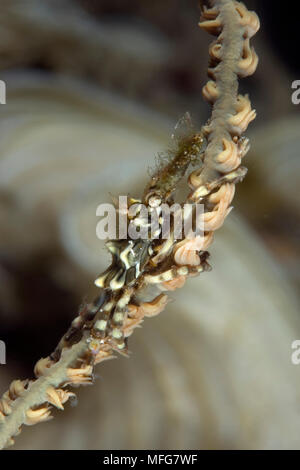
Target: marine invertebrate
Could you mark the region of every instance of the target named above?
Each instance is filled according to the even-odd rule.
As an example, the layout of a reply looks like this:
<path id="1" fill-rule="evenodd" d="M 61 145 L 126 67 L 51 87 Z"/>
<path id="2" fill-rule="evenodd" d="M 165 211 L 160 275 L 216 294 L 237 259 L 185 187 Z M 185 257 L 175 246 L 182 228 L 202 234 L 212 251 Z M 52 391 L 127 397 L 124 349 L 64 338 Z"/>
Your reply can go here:
<path id="1" fill-rule="evenodd" d="M 63 409 L 63 404 L 75 394 L 68 391 L 68 386 L 92 383 L 95 364 L 114 357 L 115 351 L 127 355 L 127 339 L 145 317 L 158 314 L 167 305 L 168 297 L 160 290 L 172 290 L 182 286 L 188 277 L 209 269 L 207 249 L 213 240 L 213 232 L 221 226 L 231 209 L 230 205 L 234 194 L 235 184 L 245 176 L 246 169 L 241 166 L 241 161 L 249 147 L 248 140 L 241 136 L 255 115 L 248 98 L 238 95 L 238 76 L 243 77 L 253 73 L 257 64 L 257 57 L 248 40 L 259 29 L 258 17 L 239 3 L 231 0 L 216 0 L 211 8 L 203 7 L 201 27 L 218 37 L 209 50 L 211 58 L 208 71 L 211 79 L 203 90 L 204 97 L 213 105 L 211 119 L 201 130 L 181 139 L 176 152 L 163 168 L 154 175 L 146 188 L 142 199 L 131 201 L 145 204 L 149 211 L 157 209 L 162 202 L 171 203 L 179 180 L 183 178 L 190 163 L 199 165 L 189 176 L 190 193 L 187 200 L 192 206 L 200 202 L 204 205 L 205 234 L 203 238 L 177 240 L 173 230 L 167 240 L 156 238 L 110 241 L 107 246 L 112 255 L 112 265 L 94 281 L 101 291 L 94 302 L 84 305 L 55 350 L 49 357 L 39 361 L 35 368 L 36 380 L 14 381 L 0 402 L 0 446 L 10 445 L 24 423 L 29 425 L 48 420 L 51 416 L 51 406 Z M 146 300 L 146 293 L 149 286 L 156 286 L 159 292 L 150 300 Z M 147 218 L 138 223 L 147 224 Z"/>

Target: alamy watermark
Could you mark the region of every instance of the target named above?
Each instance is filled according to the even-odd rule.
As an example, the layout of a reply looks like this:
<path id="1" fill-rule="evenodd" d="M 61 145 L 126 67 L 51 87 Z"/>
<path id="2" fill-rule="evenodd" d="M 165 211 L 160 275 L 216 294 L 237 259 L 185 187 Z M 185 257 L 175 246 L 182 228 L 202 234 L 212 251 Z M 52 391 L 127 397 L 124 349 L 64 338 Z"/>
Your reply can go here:
<path id="1" fill-rule="evenodd" d="M 291 348 L 294 350 L 291 355 L 291 360 L 292 364 L 297 365 L 299 365 L 300 363 L 300 340 L 294 340 L 291 345 Z"/>
<path id="2" fill-rule="evenodd" d="M 97 208 L 96 215 L 101 217 L 101 220 L 97 223 L 96 232 L 97 237 L 102 240 L 107 239 L 128 239 L 134 240 L 141 239 L 169 239 L 171 232 L 175 239 L 190 239 L 203 235 L 204 229 L 203 204 L 186 204 L 182 205 L 175 203 L 171 205 L 164 203 L 159 199 L 154 199 L 146 206 L 139 201 L 128 204 L 128 200 L 127 196 L 119 196 L 119 203 L 117 208 L 112 204 L 100 204 Z"/>
<path id="3" fill-rule="evenodd" d="M 300 102 L 300 80 L 294 80 L 292 83 L 291 88 L 296 90 L 292 93 L 291 97 L 291 100 L 293 104 L 298 105 Z"/>
<path id="4" fill-rule="evenodd" d="M 5 363 L 6 365 L 6 345 L 4 341 L 0 340 L 0 364 L 4 365 Z"/>
<path id="5" fill-rule="evenodd" d="M 6 83 L 2 80 L 0 80 L 0 104 L 6 104 Z"/>

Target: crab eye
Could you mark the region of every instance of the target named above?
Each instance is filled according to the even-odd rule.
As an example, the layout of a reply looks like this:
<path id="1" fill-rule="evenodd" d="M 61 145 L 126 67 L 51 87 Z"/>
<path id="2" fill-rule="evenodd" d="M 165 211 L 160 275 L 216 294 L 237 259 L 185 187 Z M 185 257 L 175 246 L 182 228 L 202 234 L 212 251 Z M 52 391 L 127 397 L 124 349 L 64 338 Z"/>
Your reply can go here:
<path id="1" fill-rule="evenodd" d="M 156 194 L 155 194 L 151 196 L 148 201 L 149 206 L 153 208 L 156 208 L 161 205 L 162 202 L 161 197 Z"/>

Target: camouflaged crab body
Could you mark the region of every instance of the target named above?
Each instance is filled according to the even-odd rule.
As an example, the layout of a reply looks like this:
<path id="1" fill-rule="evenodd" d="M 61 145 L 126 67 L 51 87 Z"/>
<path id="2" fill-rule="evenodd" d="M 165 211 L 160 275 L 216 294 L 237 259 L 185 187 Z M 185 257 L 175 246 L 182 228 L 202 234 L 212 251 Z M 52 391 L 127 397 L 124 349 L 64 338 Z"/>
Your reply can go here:
<path id="1" fill-rule="evenodd" d="M 111 240 L 106 243 L 108 249 L 112 256 L 112 262 L 108 269 L 98 277 L 95 281 L 96 286 L 103 290 L 100 298 L 104 298 L 100 306 L 101 300 L 93 304 L 93 309 L 96 310 L 97 317 L 92 330 L 92 336 L 96 339 L 103 339 L 108 335 L 113 346 L 120 352 L 126 352 L 126 342 L 122 328 L 127 314 L 128 304 L 131 299 L 135 289 L 134 289 L 151 258 L 154 252 L 153 246 L 157 243 L 157 239 L 140 239 L 134 240 L 130 239 L 126 240 Z M 140 222 L 148 226 L 148 219 Z M 161 224 L 158 229 L 161 231 Z"/>
<path id="2" fill-rule="evenodd" d="M 105 272 L 96 279 L 95 283 L 98 287 L 111 290 L 116 291 L 125 286 L 129 286 L 133 285 L 147 263 L 152 253 L 151 240 L 137 239 L 139 240 L 120 240 L 110 241 L 105 244 L 112 256 L 112 264 Z"/>
<path id="3" fill-rule="evenodd" d="M 150 258 L 151 248 L 151 241 L 139 239 L 137 240 L 121 240 L 109 241 L 106 245 L 112 255 L 112 264 L 105 272 L 96 279 L 95 284 L 102 289 L 102 296 L 105 300 L 98 310 L 99 311 L 98 318 L 92 330 L 92 334 L 96 340 L 109 336 L 113 343 L 119 351 L 126 350 L 126 344 L 122 330 L 127 311 L 127 306 L 130 300 L 133 287 Z"/>
<path id="4" fill-rule="evenodd" d="M 174 240 L 171 234 L 167 240 L 162 241 L 161 234 L 164 221 L 160 214 L 161 203 L 173 204 L 173 196 L 179 182 L 186 172 L 190 164 L 199 159 L 204 141 L 202 134 L 193 132 L 177 141 L 177 148 L 173 156 L 163 171 L 158 170 L 152 178 L 146 189 L 142 200 L 129 199 L 129 204 L 143 204 L 147 207 L 148 215 L 144 219 L 139 217 L 139 210 L 135 219 L 137 225 L 148 227 L 152 212 L 157 212 L 158 227 L 153 239 L 149 233 L 147 238 L 119 240 L 110 240 L 105 244 L 112 256 L 112 262 L 108 269 L 95 280 L 95 285 L 102 289 L 106 298 L 100 308 L 96 301 L 93 305 L 93 310 L 96 311 L 94 324 L 92 330 L 92 335 L 96 340 L 109 336 L 113 344 L 120 353 L 126 351 L 126 342 L 122 328 L 128 311 L 128 305 L 134 293 L 136 285 L 140 282 L 143 273 L 147 274 L 147 265 L 154 269 L 158 265 L 157 272 L 152 277 L 156 282 L 169 281 L 178 275 L 177 269 L 169 264 L 158 266 L 163 258 L 172 251 Z"/>

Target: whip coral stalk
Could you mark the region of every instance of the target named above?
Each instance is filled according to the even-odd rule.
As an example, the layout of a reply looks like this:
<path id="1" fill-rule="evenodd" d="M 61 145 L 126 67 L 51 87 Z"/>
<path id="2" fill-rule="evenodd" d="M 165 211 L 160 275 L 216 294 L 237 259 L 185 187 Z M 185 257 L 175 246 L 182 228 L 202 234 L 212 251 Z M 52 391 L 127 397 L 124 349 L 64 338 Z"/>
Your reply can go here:
<path id="1" fill-rule="evenodd" d="M 243 135 L 248 125 L 255 117 L 249 98 L 238 94 L 238 77 L 246 77 L 254 72 L 258 61 L 256 54 L 249 41 L 259 28 L 259 21 L 255 12 L 249 12 L 243 4 L 232 0 L 215 0 L 209 7 L 203 7 L 200 24 L 201 28 L 216 36 L 209 49 L 210 59 L 208 74 L 210 79 L 203 89 L 203 96 L 212 106 L 211 118 L 200 132 L 194 132 L 179 141 L 177 150 L 168 163 L 153 175 L 140 202 L 146 205 L 150 213 L 163 202 L 172 203 L 178 181 L 184 176 L 190 164 L 199 165 L 189 176 L 188 181 L 191 191 L 186 201 L 193 205 L 201 202 L 204 206 L 204 235 L 177 241 L 172 230 L 168 239 L 118 240 L 108 242 L 107 246 L 112 255 L 112 265 L 96 279 L 95 283 L 99 288 L 99 295 L 94 302 L 84 305 L 53 353 L 48 358 L 42 359 L 35 366 L 33 380 L 15 380 L 0 401 L 0 448 L 12 445 L 23 424 L 31 425 L 50 419 L 52 408 L 63 409 L 63 404 L 76 395 L 68 389 L 73 385 L 92 383 L 95 364 L 114 357 L 116 351 L 127 356 L 127 339 L 145 318 L 159 314 L 165 307 L 169 299 L 163 291 L 170 291 L 183 286 L 187 278 L 209 269 L 207 249 L 212 242 L 214 231 L 220 228 L 230 211 L 236 184 L 246 175 L 246 169 L 240 165 L 249 148 L 249 141 Z M 157 295 L 149 301 L 145 301 L 149 286 L 157 286 Z M 138 200 L 130 200 L 131 205 Z"/>

